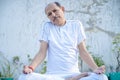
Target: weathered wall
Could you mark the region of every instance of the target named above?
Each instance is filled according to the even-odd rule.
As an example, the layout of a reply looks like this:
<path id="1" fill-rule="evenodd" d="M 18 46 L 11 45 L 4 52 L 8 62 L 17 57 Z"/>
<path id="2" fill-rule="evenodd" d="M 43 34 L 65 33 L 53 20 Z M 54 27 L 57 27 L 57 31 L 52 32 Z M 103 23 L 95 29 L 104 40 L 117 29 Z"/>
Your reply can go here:
<path id="1" fill-rule="evenodd" d="M 32 58 L 37 52 L 39 47 L 39 42 L 38 40 L 41 27 L 44 22 L 48 20 L 44 13 L 44 9 L 47 4 L 47 3 L 55 1 L 55 0 L 0 0 L 0 51 L 4 53 L 10 60 L 13 56 L 17 55 L 21 57 L 23 61 L 26 61 L 26 55 L 29 54 L 30 54 Z M 119 17 L 120 11 L 120 0 L 57 0 L 59 2 L 63 5 L 64 5 L 66 12 L 65 10 L 65 15 L 67 19 L 76 19 L 80 20 L 83 24 L 87 37 L 87 45 L 89 45 L 90 46 L 89 51 L 95 54 L 97 54 L 102 55 L 105 62 L 107 66 L 111 65 L 115 67 L 116 64 L 115 63 L 114 55 L 112 52 L 112 40 L 114 36 L 118 33 L 120 33 L 120 15 Z"/>

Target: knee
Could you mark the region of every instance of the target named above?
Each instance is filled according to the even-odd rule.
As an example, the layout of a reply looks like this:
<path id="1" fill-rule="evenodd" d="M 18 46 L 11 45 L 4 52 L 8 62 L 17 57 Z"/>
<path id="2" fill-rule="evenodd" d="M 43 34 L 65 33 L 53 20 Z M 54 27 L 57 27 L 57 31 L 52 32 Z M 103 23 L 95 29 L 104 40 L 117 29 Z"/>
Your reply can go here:
<path id="1" fill-rule="evenodd" d="M 107 76 L 105 74 L 101 74 L 99 78 L 99 80 L 108 80 Z"/>
<path id="2" fill-rule="evenodd" d="M 42 76 L 43 78 L 44 76 L 38 73 L 31 73 L 29 74 L 21 74 L 18 79 L 19 80 L 35 80 L 36 78 L 36 80 L 40 79 L 41 80 Z"/>
<path id="3" fill-rule="evenodd" d="M 18 79 L 19 80 L 26 80 L 26 74 L 21 74 Z"/>
<path id="4" fill-rule="evenodd" d="M 18 80 L 29 80 L 29 78 L 30 78 L 32 74 L 21 74 L 18 78 Z"/>

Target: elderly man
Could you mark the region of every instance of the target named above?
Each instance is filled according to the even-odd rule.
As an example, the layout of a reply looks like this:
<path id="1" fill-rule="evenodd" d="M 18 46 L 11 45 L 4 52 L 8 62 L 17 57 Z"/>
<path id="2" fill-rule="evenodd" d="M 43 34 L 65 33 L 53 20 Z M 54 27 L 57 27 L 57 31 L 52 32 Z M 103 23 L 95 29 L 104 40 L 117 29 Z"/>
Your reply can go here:
<path id="1" fill-rule="evenodd" d="M 47 16 L 50 20 L 50 22 L 46 22 L 43 27 L 43 29 L 40 35 L 40 48 L 38 53 L 35 57 L 32 62 L 29 66 L 24 66 L 23 72 L 25 73 L 19 77 L 19 80 L 107 80 L 107 78 L 103 73 L 105 72 L 105 68 L 104 66 L 98 67 L 95 63 L 93 59 L 88 52 L 86 48 L 85 41 L 86 37 L 81 23 L 77 20 L 66 20 L 64 16 L 64 7 L 62 6 L 57 2 L 53 2 L 48 4 L 45 9 L 45 12 Z M 93 71 L 94 72 L 85 73 L 81 73 L 79 72 L 78 63 L 78 51 L 82 60 L 86 62 Z M 42 75 L 42 74 L 35 73 L 33 72 L 38 65 L 45 59 L 46 55 L 48 56 L 47 63 L 47 69 L 46 74 Z M 46 54 L 47 52 L 48 50 L 48 54 Z"/>

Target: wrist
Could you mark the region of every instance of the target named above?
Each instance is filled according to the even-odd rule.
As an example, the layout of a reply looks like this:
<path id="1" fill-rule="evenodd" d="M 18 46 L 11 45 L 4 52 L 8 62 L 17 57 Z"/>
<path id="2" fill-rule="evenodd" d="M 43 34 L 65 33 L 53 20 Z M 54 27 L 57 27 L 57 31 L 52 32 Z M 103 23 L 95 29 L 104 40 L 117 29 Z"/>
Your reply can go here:
<path id="1" fill-rule="evenodd" d="M 96 66 L 94 66 L 92 70 L 94 71 L 98 69 L 99 68 L 96 64 Z"/>
<path id="2" fill-rule="evenodd" d="M 32 70 L 33 72 L 34 70 L 34 68 L 32 66 L 28 66 L 28 68 Z"/>

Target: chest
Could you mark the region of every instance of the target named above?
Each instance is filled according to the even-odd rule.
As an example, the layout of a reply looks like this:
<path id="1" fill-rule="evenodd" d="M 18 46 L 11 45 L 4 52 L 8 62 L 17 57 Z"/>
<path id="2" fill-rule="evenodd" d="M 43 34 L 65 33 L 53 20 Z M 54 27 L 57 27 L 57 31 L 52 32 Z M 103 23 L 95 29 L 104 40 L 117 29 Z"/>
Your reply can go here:
<path id="1" fill-rule="evenodd" d="M 58 28 L 60 27 L 55 27 L 51 29 L 50 30 L 49 35 L 48 40 L 49 38 L 49 42 L 55 43 L 59 44 L 58 43 L 60 44 L 64 44 L 69 45 L 67 44 L 71 45 L 75 44 L 77 41 L 77 32 L 75 28 L 68 27 Z"/>

